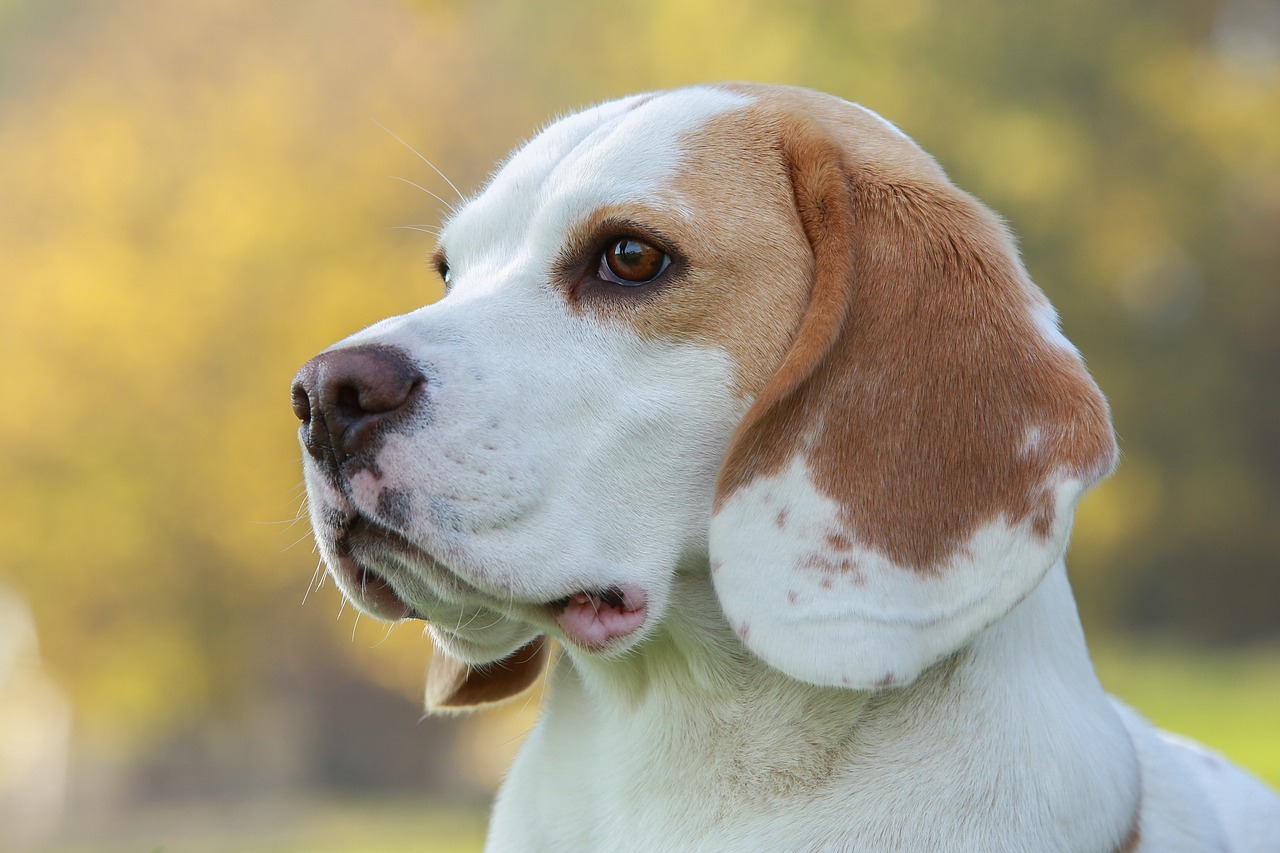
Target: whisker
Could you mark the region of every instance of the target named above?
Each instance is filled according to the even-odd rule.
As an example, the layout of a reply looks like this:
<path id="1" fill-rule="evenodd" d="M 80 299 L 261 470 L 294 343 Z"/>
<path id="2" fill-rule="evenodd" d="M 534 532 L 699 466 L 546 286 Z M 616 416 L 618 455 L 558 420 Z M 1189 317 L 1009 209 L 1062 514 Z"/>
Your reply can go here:
<path id="1" fill-rule="evenodd" d="M 521 712 L 526 712 L 531 705 L 541 705 L 545 696 L 547 679 L 544 671 L 544 675 L 540 677 L 537 685 L 537 689 L 528 691 L 525 698 L 524 703 L 521 708 Z M 548 662 L 548 667 L 550 666 L 552 662 Z M 550 641 L 544 639 L 545 643 Z M 526 730 L 525 735 L 529 733 Z"/>
<path id="2" fill-rule="evenodd" d="M 478 629 L 478 630 L 483 631 L 491 629 L 500 624 L 508 619 L 508 615 L 500 612 L 494 611 L 497 618 L 488 624 Z"/>
<path id="3" fill-rule="evenodd" d="M 406 142 L 400 137 L 375 119 L 374 123 L 385 132 L 402 145 L 408 149 L 440 176 L 445 182 L 458 196 L 461 201 L 464 197 L 463 195 L 446 175 L 428 159 L 413 147 Z"/>
<path id="4" fill-rule="evenodd" d="M 308 500 L 305 491 L 305 481 L 294 488 L 294 496 L 297 500 L 298 505 L 292 514 L 292 518 L 264 521 L 251 521 L 248 523 L 258 526 L 287 525 L 290 527 L 307 518 L 308 514 Z"/>
<path id="5" fill-rule="evenodd" d="M 450 213 L 454 210 L 455 206 L 438 195 L 415 182 L 405 178 L 392 175 L 391 178 L 407 184 L 434 198 L 446 207 Z"/>
<path id="6" fill-rule="evenodd" d="M 440 230 L 428 227 L 409 225 L 400 225 L 398 226 L 388 226 L 389 230 L 411 230 L 437 237 L 441 234 Z"/>
<path id="7" fill-rule="evenodd" d="M 292 521 L 288 521 L 286 527 L 280 532 L 286 533 L 298 524 L 308 520 L 307 514 L 302 514 L 295 517 Z M 285 524 L 286 522 L 282 521 L 279 524 Z"/>
<path id="8" fill-rule="evenodd" d="M 281 552 L 290 550 L 295 547 L 307 538 L 311 533 L 311 529 L 306 529 L 301 536 L 300 536 L 287 546 Z M 282 533 L 289 532 L 287 531 L 297 524 L 298 520 L 296 520 L 290 524 L 290 527 L 285 529 Z"/>
<path id="9" fill-rule="evenodd" d="M 291 526 L 296 524 L 305 518 L 304 514 L 290 519 L 281 519 L 265 521 L 249 521 L 248 523 L 255 526 L 265 526 L 286 525 Z"/>
<path id="10" fill-rule="evenodd" d="M 395 622 L 388 623 L 381 639 L 369 647 L 372 649 L 378 648 L 388 640 L 392 633 L 399 623 Z"/>
<path id="11" fill-rule="evenodd" d="M 309 597 L 313 590 L 318 590 L 323 582 L 325 575 L 323 572 L 324 565 L 323 560 L 319 560 L 302 599 L 302 606 L 306 604 Z"/>
<path id="12" fill-rule="evenodd" d="M 461 624 L 461 613 L 459 619 L 459 625 L 456 631 L 460 631 L 470 627 L 480 615 L 483 612 L 481 608 L 476 608 L 472 614 L 467 620 L 465 624 Z"/>

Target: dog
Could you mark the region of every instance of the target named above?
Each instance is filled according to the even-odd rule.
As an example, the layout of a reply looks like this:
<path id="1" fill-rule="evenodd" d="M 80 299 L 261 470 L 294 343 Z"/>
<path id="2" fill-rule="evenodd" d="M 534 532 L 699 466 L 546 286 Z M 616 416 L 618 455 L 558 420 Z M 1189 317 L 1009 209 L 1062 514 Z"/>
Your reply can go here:
<path id="1" fill-rule="evenodd" d="M 1037 853 L 1280 852 L 1280 803 L 1269 789 L 1212 753 L 1162 734 L 1102 691 L 1089 659 L 1062 558 L 1077 502 L 1117 461 L 1109 408 L 999 220 L 892 123 L 853 103 L 805 89 L 739 84 L 700 86 L 616 100 L 556 121 L 519 149 L 443 227 L 433 261 L 447 287 L 443 300 L 358 332 L 304 364 L 293 385 L 312 522 L 321 555 L 341 590 L 361 611 L 382 619 L 426 619 L 435 645 L 426 696 L 432 710 L 459 710 L 515 697 L 548 671 L 542 712 L 495 799 L 488 851 L 963 851 Z"/>

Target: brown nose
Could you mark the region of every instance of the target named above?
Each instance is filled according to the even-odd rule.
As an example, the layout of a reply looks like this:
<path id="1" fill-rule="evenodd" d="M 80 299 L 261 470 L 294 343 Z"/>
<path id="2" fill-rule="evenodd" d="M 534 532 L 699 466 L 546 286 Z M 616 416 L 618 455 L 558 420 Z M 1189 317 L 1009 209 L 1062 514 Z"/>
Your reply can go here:
<path id="1" fill-rule="evenodd" d="M 368 345 L 326 352 L 308 361 L 296 375 L 292 387 L 292 403 L 294 412 L 301 422 L 302 442 L 311 456 L 323 465 L 334 468 L 369 447 L 372 439 L 383 431 L 410 408 L 406 405 L 426 380 L 401 351 L 386 346 Z"/>

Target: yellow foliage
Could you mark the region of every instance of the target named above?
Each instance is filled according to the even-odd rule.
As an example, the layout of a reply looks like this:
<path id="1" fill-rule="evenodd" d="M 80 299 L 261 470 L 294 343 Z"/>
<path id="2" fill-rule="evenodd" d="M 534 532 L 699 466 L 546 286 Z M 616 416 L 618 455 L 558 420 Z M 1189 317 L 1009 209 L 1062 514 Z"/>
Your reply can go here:
<path id="1" fill-rule="evenodd" d="M 414 629 L 361 626 L 354 643 L 330 585 L 299 605 L 316 565 L 301 512 L 299 457 L 286 391 L 295 368 L 321 348 L 368 323 L 439 298 L 440 286 L 426 263 L 432 237 L 396 227 L 437 225 L 443 205 L 391 177 L 398 175 L 453 200 L 435 173 L 374 123 L 383 123 L 429 156 L 468 191 L 513 144 L 556 113 L 624 92 L 706 80 L 749 78 L 811 85 L 868 103 L 918 137 L 971 189 L 1010 217 L 1036 270 L 1111 397 L 1130 456 L 1118 477 L 1082 505 L 1073 567 L 1084 580 L 1086 606 L 1119 609 L 1114 561 L 1141 559 L 1153 534 L 1195 548 L 1235 546 L 1255 577 L 1274 554 L 1277 480 L 1263 441 L 1274 311 L 1274 245 L 1280 166 L 1276 76 L 1242 74 L 1175 20 L 1153 28 L 1152 12 L 1099 4 L 975 5 L 973 15 L 930 0 L 838 4 L 660 0 L 595 6 L 555 2 L 325 4 L 133 0 L 107 5 L 10 3 L 1 19 L 15 50 L 0 55 L 0 508 L 0 574 L 33 602 L 47 656 L 93 731 L 124 749 L 240 695 L 284 649 L 317 650 L 409 695 L 419 692 L 427 645 Z M 1149 258 L 1180 258 L 1210 285 L 1177 326 L 1152 330 L 1140 316 L 1171 291 Z M 1176 336 L 1176 362 L 1152 354 L 1156 333 Z M 1192 418 L 1170 401 L 1199 395 L 1205 402 Z M 1215 435 L 1230 445 L 1187 463 Z M 1248 496 L 1251 512 L 1234 512 L 1233 497 Z"/>

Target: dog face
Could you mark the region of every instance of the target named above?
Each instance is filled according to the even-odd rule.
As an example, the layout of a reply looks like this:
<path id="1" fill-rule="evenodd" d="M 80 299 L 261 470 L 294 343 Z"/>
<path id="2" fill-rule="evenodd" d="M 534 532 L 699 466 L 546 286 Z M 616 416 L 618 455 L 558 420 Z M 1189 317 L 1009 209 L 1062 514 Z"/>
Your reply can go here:
<path id="1" fill-rule="evenodd" d="M 470 665 L 541 660 L 518 652 L 550 634 L 576 653 L 611 655 L 633 648 L 658 629 L 671 606 L 676 572 L 710 574 L 725 614 L 749 649 L 785 672 L 812 683 L 862 687 L 903 682 L 1009 610 L 1061 554 L 1079 493 L 1111 468 L 1114 452 L 1106 406 L 994 217 L 950 184 L 935 163 L 898 130 L 868 111 L 833 98 L 786 88 L 701 87 L 616 101 L 558 121 L 517 152 L 444 227 L 435 259 L 448 284 L 442 301 L 360 331 L 309 362 L 294 380 L 311 514 L 321 553 L 345 595 L 375 617 L 425 617 L 440 651 Z M 517 677 L 484 698 L 500 698 L 528 681 Z"/>
<path id="2" fill-rule="evenodd" d="M 520 152 L 444 228 L 437 258 L 449 281 L 442 301 L 373 326 L 334 346 L 313 376 L 299 376 L 308 411 L 302 442 L 312 448 L 361 427 L 334 423 L 321 397 L 368 393 L 380 368 L 363 363 L 396 361 L 413 391 L 360 448 L 308 454 L 305 462 L 313 522 L 322 553 L 346 595 L 366 612 L 389 618 L 412 612 L 427 619 L 444 649 L 475 664 L 502 658 L 544 631 L 585 647 L 614 651 L 634 643 L 661 617 L 674 567 L 690 554 L 704 553 L 714 482 L 725 445 L 746 404 L 732 356 L 707 338 L 716 332 L 711 304 L 703 318 L 687 317 L 685 329 L 646 329 L 667 302 L 716 267 L 685 239 L 704 212 L 679 186 L 686 163 L 681 143 L 693 129 L 746 100 L 729 92 L 699 90 L 658 100 L 640 98 L 609 104 L 554 125 Z M 601 258 L 635 243 L 661 267 L 647 284 L 624 281 Z M 617 623 L 560 618 L 586 605 Z M 784 273 L 803 279 L 803 262 Z"/>

